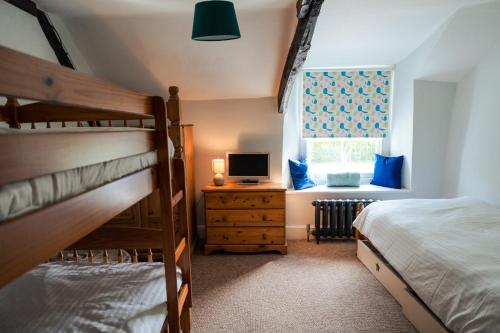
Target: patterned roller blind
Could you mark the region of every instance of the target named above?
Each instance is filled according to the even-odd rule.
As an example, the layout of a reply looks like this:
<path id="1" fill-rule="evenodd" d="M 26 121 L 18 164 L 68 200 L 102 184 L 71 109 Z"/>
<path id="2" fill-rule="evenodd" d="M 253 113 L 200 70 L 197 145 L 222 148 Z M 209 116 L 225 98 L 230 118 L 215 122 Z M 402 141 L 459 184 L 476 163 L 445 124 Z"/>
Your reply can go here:
<path id="1" fill-rule="evenodd" d="M 351 70 L 349 71 L 321 72 L 305 71 L 303 75 L 303 137 L 308 138 L 387 137 L 389 129 L 389 125 L 392 79 L 392 70 Z"/>

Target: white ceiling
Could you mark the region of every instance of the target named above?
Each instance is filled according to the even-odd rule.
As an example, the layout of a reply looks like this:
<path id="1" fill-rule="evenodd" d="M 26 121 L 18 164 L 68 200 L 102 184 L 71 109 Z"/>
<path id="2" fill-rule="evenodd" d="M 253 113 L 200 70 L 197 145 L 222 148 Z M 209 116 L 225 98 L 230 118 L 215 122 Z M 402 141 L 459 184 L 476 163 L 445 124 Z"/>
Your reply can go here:
<path id="1" fill-rule="evenodd" d="M 396 64 L 407 56 L 421 44 L 451 15 L 459 8 L 468 5 L 481 3 L 488 0 L 326 0 L 318 20 L 310 51 L 306 63 L 306 67 L 364 66 L 369 65 L 389 65 Z"/>
<path id="2" fill-rule="evenodd" d="M 35 0 L 41 8 L 61 18 L 95 75 L 150 94 L 167 95 L 168 85 L 179 85 L 183 99 L 196 100 L 238 98 L 256 98 L 276 95 L 284 64 L 296 24 L 295 0 L 234 0 L 242 35 L 241 39 L 222 42 L 194 42 L 190 38 L 195 0 Z M 428 38 L 458 9 L 464 6 L 486 2 L 489 0 L 325 0 L 317 25 L 306 67 L 323 67 L 385 65 L 396 64 L 407 56 Z"/>
<path id="3" fill-rule="evenodd" d="M 120 16 L 141 15 L 167 13 L 192 13 L 194 6 L 200 0 L 35 0 L 39 7 L 44 10 L 55 13 L 62 17 L 103 16 Z M 286 9 L 294 8 L 295 4 L 295 0 L 234 0 L 232 1 L 237 9 L 243 11 L 269 9 Z"/>
<path id="4" fill-rule="evenodd" d="M 38 0 L 40 7 L 61 18 L 65 26 L 95 75 L 149 94 L 167 95 L 169 85 L 176 85 L 180 87 L 181 98 L 191 100 L 246 98 L 257 98 L 276 95 L 282 71 L 296 23 L 294 0 L 240 0 L 235 3 L 242 39 L 220 42 L 199 42 L 191 40 L 191 33 L 195 1 L 167 0 L 108 0 L 104 1 L 84 0 L 64 1 Z"/>

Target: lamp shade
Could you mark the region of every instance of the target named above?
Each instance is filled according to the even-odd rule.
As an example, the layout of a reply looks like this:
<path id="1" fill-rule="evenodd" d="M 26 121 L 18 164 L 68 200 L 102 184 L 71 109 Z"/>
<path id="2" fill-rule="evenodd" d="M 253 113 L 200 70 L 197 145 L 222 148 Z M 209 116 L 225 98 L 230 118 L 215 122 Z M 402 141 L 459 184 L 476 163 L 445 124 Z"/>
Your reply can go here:
<path id="1" fill-rule="evenodd" d="M 233 3 L 229 1 L 215 0 L 208 1 L 203 1 L 196 4 L 195 7 L 192 35 L 192 40 L 203 41 L 218 41 L 236 39 L 241 37 L 235 10 Z"/>
<path id="2" fill-rule="evenodd" d="M 224 159 L 215 159 L 213 160 L 212 161 L 212 168 L 213 172 L 217 174 L 221 174 L 225 172 L 225 163 Z"/>

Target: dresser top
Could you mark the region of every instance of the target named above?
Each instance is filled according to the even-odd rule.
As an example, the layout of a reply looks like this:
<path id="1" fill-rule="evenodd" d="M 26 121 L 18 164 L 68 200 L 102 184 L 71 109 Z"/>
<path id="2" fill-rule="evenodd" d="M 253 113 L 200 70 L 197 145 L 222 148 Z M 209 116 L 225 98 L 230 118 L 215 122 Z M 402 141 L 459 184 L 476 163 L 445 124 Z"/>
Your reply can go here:
<path id="1" fill-rule="evenodd" d="M 269 183 L 249 184 L 227 183 L 221 186 L 215 186 L 211 181 L 202 187 L 202 192 L 221 192 L 244 191 L 286 191 L 286 188 L 282 184 L 276 183 Z"/>

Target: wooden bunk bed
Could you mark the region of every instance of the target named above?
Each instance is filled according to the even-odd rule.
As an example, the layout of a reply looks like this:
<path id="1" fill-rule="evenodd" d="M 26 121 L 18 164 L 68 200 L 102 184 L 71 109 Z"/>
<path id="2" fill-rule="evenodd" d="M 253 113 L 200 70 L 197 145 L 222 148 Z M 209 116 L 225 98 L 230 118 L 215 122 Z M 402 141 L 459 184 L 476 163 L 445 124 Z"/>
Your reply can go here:
<path id="1" fill-rule="evenodd" d="M 191 290 L 190 240 L 186 206 L 186 187 L 184 163 L 179 154 L 180 140 L 178 88 L 171 87 L 167 106 L 162 98 L 142 95 L 107 82 L 4 47 L 0 47 L 0 96 L 7 97 L 7 103 L 0 108 L 0 120 L 8 123 L 10 128 L 0 132 L 0 193 L 13 184 L 50 175 L 57 175 L 62 172 L 96 166 L 147 154 L 151 163 L 131 173 L 98 184 L 58 201 L 0 221 L 0 288 L 7 288 L 21 276 L 63 249 L 86 250 L 92 262 L 94 251 L 101 251 L 106 258 L 106 249 L 127 249 L 132 251 L 132 261 L 138 262 L 137 249 L 147 249 L 147 261 L 153 261 L 150 249 L 161 249 L 166 287 L 167 315 L 160 330 L 172 332 L 190 332 L 192 299 Z M 105 224 L 111 219 L 155 191 L 159 191 L 160 216 L 156 227 Z M 140 127 L 129 128 L 83 127 L 88 123 L 95 127 L 98 122 L 120 120 L 125 123 L 138 120 Z M 33 124 L 42 122 L 48 124 L 44 130 L 20 130 L 22 123 Z M 143 129 L 142 123 L 148 119 L 154 119 L 154 130 Z M 176 149 L 174 158 L 170 159 L 169 134 Z M 178 266 L 182 273 L 182 284 L 178 286 L 177 272 Z M 20 98 L 37 102 L 19 106 Z M 69 122 L 75 122 L 79 128 L 68 129 Z M 167 113 L 172 121 L 169 133 Z M 56 124 L 64 128 L 55 130 Z"/>

